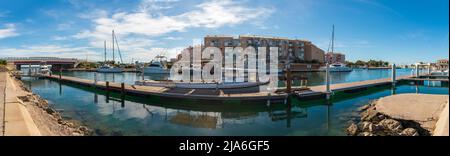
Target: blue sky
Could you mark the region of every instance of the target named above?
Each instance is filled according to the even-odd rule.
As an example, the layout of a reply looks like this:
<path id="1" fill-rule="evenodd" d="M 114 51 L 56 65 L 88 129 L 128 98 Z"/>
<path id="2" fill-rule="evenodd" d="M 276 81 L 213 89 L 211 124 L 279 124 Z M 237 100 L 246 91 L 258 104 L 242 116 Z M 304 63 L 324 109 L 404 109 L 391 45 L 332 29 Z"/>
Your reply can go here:
<path id="1" fill-rule="evenodd" d="M 336 24 L 336 50 L 346 54 L 348 60 L 357 60 L 380 59 L 401 64 L 413 63 L 419 61 L 433 62 L 438 59 L 449 57 L 449 0 L 282 0 L 224 0 L 220 1 L 208 0 L 68 0 L 0 0 L 0 57 L 15 56 L 51 56 L 85 58 L 92 60 L 101 60 L 103 56 L 103 43 L 105 39 L 111 47 L 111 30 L 115 29 L 119 39 L 120 48 L 123 53 L 125 63 L 133 60 L 148 61 L 158 54 L 173 56 L 183 48 L 191 45 L 206 35 L 213 34 L 235 35 L 250 34 L 305 39 L 311 41 L 322 49 L 327 50 L 332 25 Z"/>

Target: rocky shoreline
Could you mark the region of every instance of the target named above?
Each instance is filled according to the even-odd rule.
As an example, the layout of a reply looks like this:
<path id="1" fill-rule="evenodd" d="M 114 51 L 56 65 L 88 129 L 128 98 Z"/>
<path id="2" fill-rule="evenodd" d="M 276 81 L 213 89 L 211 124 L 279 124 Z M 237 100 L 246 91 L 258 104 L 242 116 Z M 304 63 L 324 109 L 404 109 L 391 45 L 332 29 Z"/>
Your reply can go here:
<path id="1" fill-rule="evenodd" d="M 19 84 L 20 88 L 27 93 L 26 96 L 21 96 L 17 98 L 21 103 L 25 104 L 27 109 L 32 117 L 39 130 L 40 130 L 42 135 L 47 136 L 87 136 L 92 135 L 93 132 L 87 127 L 82 125 L 76 121 L 68 121 L 63 118 L 60 113 L 49 105 L 48 101 L 43 99 L 37 95 L 33 93 L 24 85 L 22 81 L 16 80 L 17 84 Z"/>
<path id="2" fill-rule="evenodd" d="M 375 100 L 364 106 L 359 109 L 361 118 L 356 122 L 352 122 L 346 130 L 349 136 L 430 136 L 431 134 L 429 130 L 422 128 L 418 122 L 399 119 L 396 119 L 384 114 L 377 111 L 375 106 L 378 101 Z"/>

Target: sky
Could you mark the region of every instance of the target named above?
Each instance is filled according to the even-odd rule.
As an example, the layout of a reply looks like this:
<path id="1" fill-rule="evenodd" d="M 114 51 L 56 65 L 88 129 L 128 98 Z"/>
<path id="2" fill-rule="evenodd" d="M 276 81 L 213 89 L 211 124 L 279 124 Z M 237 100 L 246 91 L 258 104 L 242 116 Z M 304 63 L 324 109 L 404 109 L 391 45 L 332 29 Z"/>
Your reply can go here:
<path id="1" fill-rule="evenodd" d="M 443 0 L 275 0 L 113 0 L 0 0 L 0 57 L 37 56 L 48 56 L 65 57 L 103 61 L 104 40 L 107 42 L 107 59 L 112 60 L 112 30 L 115 30 L 124 62 L 141 61 L 150 61 L 155 56 L 161 54 L 173 57 L 184 48 L 200 42 L 205 35 L 257 35 L 283 37 L 308 40 L 326 51 L 331 37 L 332 25 L 335 25 L 335 51 L 346 53 L 346 59 L 350 61 L 376 59 L 398 64 L 409 64 L 421 61 L 432 62 L 449 57 L 449 0 Z"/>

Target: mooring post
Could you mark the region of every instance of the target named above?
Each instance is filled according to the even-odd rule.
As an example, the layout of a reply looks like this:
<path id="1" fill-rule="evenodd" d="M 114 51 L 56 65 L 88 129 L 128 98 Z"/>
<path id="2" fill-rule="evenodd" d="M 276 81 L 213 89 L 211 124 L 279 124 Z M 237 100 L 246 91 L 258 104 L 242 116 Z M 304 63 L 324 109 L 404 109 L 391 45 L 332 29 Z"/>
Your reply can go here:
<path id="1" fill-rule="evenodd" d="M 419 65 L 417 63 L 416 65 L 415 69 L 416 67 L 416 73 L 415 75 L 418 79 L 419 75 Z"/>
<path id="2" fill-rule="evenodd" d="M 394 64 L 392 64 L 392 82 L 395 86 L 396 80 L 396 65 Z"/>
<path id="3" fill-rule="evenodd" d="M 109 81 L 106 81 L 106 91 L 109 91 Z"/>
<path id="4" fill-rule="evenodd" d="M 97 78 L 97 73 L 95 71 L 94 76 L 94 86 L 98 85 L 97 84 L 98 79 Z"/>
<path id="5" fill-rule="evenodd" d="M 331 91 L 330 88 L 330 76 L 329 65 L 330 64 L 326 63 L 326 99 L 329 100 L 330 98 Z"/>
<path id="6" fill-rule="evenodd" d="M 124 96 L 125 94 L 125 85 L 122 81 L 121 86 L 121 95 Z"/>
<path id="7" fill-rule="evenodd" d="M 144 67 L 142 67 L 141 72 L 141 78 L 143 82 L 145 80 L 144 73 Z"/>
<path id="8" fill-rule="evenodd" d="M 288 64 L 286 68 L 286 91 L 289 95 L 291 93 L 292 81 L 292 77 L 290 69 L 290 64 Z"/>
<path id="9" fill-rule="evenodd" d="M 60 68 L 59 71 L 59 80 L 63 79 L 62 78 L 62 68 Z"/>
<path id="10" fill-rule="evenodd" d="M 431 75 L 431 63 L 428 63 L 428 67 L 427 65 L 428 69 L 428 73 L 426 74 Z"/>

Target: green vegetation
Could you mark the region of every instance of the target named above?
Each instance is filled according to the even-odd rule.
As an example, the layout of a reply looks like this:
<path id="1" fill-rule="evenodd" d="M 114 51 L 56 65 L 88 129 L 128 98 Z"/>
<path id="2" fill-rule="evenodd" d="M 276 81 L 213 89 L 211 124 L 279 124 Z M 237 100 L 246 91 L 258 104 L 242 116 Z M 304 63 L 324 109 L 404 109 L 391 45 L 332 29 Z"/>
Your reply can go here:
<path id="1" fill-rule="evenodd" d="M 7 61 L 5 60 L 0 60 L 0 65 L 6 65 L 7 63 Z"/>
<path id="2" fill-rule="evenodd" d="M 93 62 L 82 62 L 76 67 L 79 68 L 84 68 L 88 69 L 93 68 L 97 68 L 98 64 Z"/>
<path id="3" fill-rule="evenodd" d="M 389 66 L 389 62 L 387 62 L 380 60 L 376 61 L 378 60 L 370 60 L 366 62 L 366 61 L 359 60 L 355 62 L 346 61 L 346 65 L 350 67 L 356 68 L 371 67 L 387 67 Z"/>

